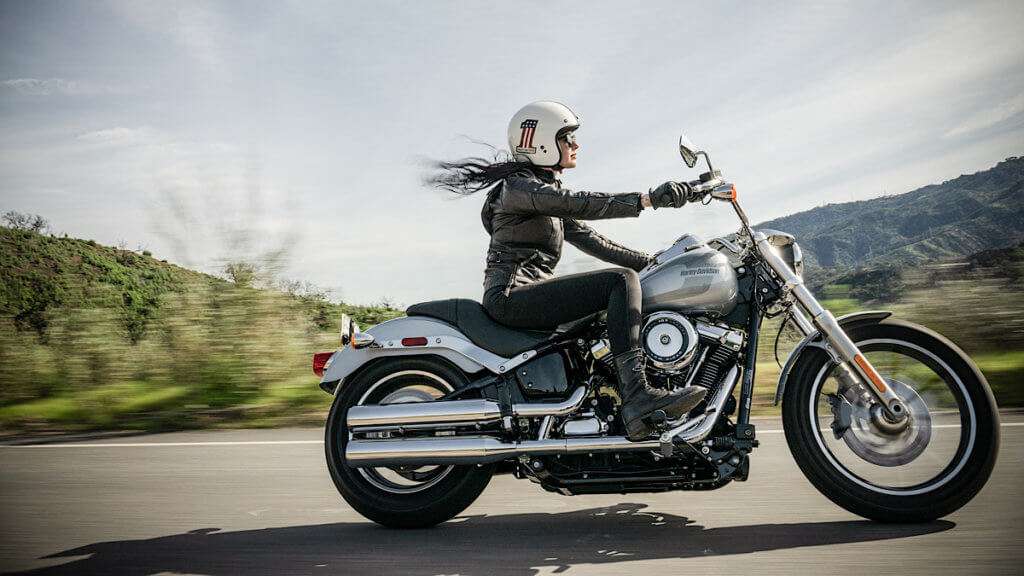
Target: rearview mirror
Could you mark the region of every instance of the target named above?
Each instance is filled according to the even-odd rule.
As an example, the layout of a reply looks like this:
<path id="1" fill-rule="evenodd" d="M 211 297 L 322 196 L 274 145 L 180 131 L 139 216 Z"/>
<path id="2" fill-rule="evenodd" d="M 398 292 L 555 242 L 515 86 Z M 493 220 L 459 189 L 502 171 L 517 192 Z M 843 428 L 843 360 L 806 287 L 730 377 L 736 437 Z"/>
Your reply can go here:
<path id="1" fill-rule="evenodd" d="M 696 146 L 682 133 L 679 140 L 679 148 L 680 154 L 684 162 L 689 168 L 693 168 L 697 161 L 698 155 L 700 152 Z"/>

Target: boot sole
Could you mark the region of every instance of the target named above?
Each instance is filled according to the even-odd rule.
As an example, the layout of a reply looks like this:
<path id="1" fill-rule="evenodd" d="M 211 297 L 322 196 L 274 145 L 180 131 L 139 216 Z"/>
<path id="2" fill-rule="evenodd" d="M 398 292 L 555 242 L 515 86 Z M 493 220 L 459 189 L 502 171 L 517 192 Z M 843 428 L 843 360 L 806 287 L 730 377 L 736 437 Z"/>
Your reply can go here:
<path id="1" fill-rule="evenodd" d="M 706 395 L 706 389 L 694 386 L 692 391 L 687 395 L 679 398 L 686 401 L 681 403 L 678 401 L 674 404 L 656 410 L 649 414 L 634 419 L 625 423 L 627 439 L 631 441 L 642 441 L 650 437 L 657 427 L 652 425 L 651 417 L 655 412 L 662 411 L 670 418 L 675 420 L 686 414 L 701 402 Z"/>
<path id="2" fill-rule="evenodd" d="M 707 389 L 697 386 L 692 386 L 684 389 L 687 394 L 679 397 L 683 402 L 678 402 L 662 408 L 672 420 L 678 419 L 687 413 L 695 407 L 706 397 Z"/>
<path id="3" fill-rule="evenodd" d="M 638 418 L 630 422 L 627 422 L 625 426 L 627 439 L 631 441 L 642 441 L 648 439 L 652 434 L 653 430 L 651 426 L 646 422 L 644 418 Z"/>

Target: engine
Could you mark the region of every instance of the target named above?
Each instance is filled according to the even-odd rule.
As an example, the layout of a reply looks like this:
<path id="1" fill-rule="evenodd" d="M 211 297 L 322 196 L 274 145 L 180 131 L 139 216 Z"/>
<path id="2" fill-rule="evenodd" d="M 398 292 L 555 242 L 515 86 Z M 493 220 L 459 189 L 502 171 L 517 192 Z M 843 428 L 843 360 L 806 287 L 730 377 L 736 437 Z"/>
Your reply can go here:
<path id="1" fill-rule="evenodd" d="M 648 370 L 654 384 L 668 388 L 687 385 L 698 385 L 707 388 L 710 395 L 715 391 L 728 368 L 736 362 L 736 358 L 744 343 L 744 333 L 726 327 L 692 320 L 676 312 L 657 312 L 646 317 L 641 330 L 641 341 L 648 358 Z"/>
<path id="2" fill-rule="evenodd" d="M 673 312 L 658 312 L 648 316 L 641 330 L 641 341 L 650 364 L 668 373 L 679 373 L 693 361 L 697 353 L 699 337 L 694 324 L 683 315 Z"/>

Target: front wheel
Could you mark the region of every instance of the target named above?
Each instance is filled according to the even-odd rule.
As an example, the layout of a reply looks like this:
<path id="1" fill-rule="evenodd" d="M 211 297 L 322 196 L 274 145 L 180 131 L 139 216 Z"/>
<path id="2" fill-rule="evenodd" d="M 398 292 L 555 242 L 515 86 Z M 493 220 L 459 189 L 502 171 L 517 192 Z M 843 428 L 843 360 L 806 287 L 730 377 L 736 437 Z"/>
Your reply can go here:
<path id="1" fill-rule="evenodd" d="M 348 408 L 357 405 L 433 401 L 465 384 L 467 380 L 462 372 L 444 360 L 427 357 L 393 357 L 380 360 L 363 371 L 338 391 L 327 420 L 325 439 L 326 457 L 331 476 L 339 492 L 353 508 L 367 518 L 385 526 L 399 528 L 414 528 L 431 526 L 448 520 L 464 510 L 477 498 L 491 480 L 494 465 L 473 466 L 373 467 L 352 467 L 344 460 L 345 448 L 350 438 L 346 422 Z"/>
<path id="2" fill-rule="evenodd" d="M 833 502 L 858 515 L 882 522 L 923 522 L 949 515 L 970 501 L 983 488 L 995 464 L 999 442 L 998 410 L 985 378 L 966 354 L 944 337 L 920 326 L 891 319 L 875 324 L 859 325 L 846 332 L 907 407 L 908 417 L 896 422 L 888 417 L 867 390 L 856 384 L 852 387 L 837 378 L 838 368 L 821 348 L 808 348 L 793 371 L 784 394 L 782 413 L 787 442 L 799 467 L 814 486 Z"/>

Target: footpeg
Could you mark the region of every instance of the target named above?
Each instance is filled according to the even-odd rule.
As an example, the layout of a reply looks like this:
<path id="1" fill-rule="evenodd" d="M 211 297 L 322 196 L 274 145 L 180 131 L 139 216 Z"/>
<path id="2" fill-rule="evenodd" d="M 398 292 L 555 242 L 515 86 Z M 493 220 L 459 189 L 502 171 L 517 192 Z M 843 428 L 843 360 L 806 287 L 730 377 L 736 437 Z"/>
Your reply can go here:
<path id="1" fill-rule="evenodd" d="M 660 432 L 667 428 L 668 416 L 664 410 L 659 409 L 652 412 L 646 419 L 651 427 L 656 431 Z"/>

